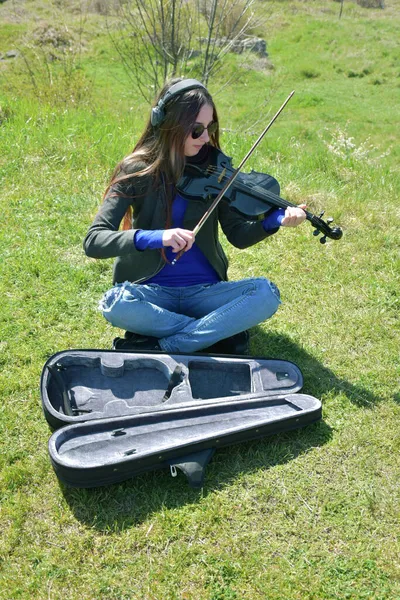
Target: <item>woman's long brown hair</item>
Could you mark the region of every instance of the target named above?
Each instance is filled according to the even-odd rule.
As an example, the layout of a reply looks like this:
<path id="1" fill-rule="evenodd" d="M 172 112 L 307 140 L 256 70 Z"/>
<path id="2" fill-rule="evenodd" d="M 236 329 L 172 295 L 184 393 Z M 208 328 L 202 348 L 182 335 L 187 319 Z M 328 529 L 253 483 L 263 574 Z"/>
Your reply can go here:
<path id="1" fill-rule="evenodd" d="M 204 105 L 210 105 L 213 109 L 213 121 L 218 122 L 217 112 L 213 101 L 206 88 L 199 88 L 184 92 L 169 101 L 165 108 L 165 119 L 158 128 L 153 127 L 149 118 L 143 133 L 130 154 L 119 163 L 112 174 L 111 180 L 103 197 L 105 197 L 113 185 L 122 181 L 149 175 L 153 176 L 156 186 L 163 179 L 167 194 L 168 207 L 166 228 L 171 227 L 171 206 L 174 195 L 174 187 L 182 175 L 185 163 L 184 144 L 194 125 L 198 114 Z M 182 77 L 168 82 L 160 92 L 153 106 L 155 106 L 171 86 L 182 81 Z M 124 217 L 122 229 L 132 229 L 132 207 L 129 207 Z M 129 167 L 138 162 L 145 163 L 146 167 L 135 173 L 129 173 Z M 219 149 L 219 128 L 211 137 L 209 143 Z"/>

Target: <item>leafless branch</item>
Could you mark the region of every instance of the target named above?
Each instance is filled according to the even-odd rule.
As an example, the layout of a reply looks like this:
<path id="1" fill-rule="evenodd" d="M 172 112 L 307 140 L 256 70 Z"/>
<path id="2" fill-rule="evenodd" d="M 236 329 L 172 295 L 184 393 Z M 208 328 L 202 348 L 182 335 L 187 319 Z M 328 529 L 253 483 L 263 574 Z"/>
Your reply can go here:
<path id="1" fill-rule="evenodd" d="M 159 88 L 168 78 L 191 71 L 207 85 L 210 78 L 219 72 L 223 64 L 223 58 L 233 47 L 255 24 L 254 14 L 250 10 L 255 0 L 131 0 L 130 5 L 121 4 L 119 17 L 123 27 L 117 32 L 109 30 L 113 44 L 131 78 L 135 80 L 135 85 L 147 100 L 154 95 L 154 89 Z"/>

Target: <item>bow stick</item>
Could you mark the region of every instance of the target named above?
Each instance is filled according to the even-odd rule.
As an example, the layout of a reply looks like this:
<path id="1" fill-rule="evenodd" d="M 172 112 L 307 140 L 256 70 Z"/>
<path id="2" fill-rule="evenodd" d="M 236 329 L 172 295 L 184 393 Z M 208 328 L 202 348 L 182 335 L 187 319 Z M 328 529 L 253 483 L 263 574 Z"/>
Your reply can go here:
<path id="1" fill-rule="evenodd" d="M 209 208 L 205 213 L 193 230 L 195 237 L 225 194 L 229 188 L 233 183 L 244 165 L 262 140 L 272 125 L 283 110 L 295 92 L 292 91 L 268 124 L 242 160 L 237 168 L 227 181 L 224 186 L 218 194 Z M 182 255 L 184 251 L 182 249 L 170 264 L 175 265 L 178 260 Z M 224 174 L 223 170 L 218 181 L 222 181 Z"/>

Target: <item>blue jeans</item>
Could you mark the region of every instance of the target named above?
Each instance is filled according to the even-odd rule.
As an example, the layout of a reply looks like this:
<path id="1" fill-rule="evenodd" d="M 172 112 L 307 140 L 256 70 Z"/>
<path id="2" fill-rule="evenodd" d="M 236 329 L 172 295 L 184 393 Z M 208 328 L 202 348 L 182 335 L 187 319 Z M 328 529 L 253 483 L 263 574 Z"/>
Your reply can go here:
<path id="1" fill-rule="evenodd" d="M 223 281 L 213 284 L 182 287 L 167 287 L 154 284 L 134 284 L 127 282 L 115 286 L 104 295 L 100 307 L 106 320 L 114 326 L 139 334 L 158 338 L 161 349 L 169 353 L 179 352 L 190 353 L 201 350 L 219 341 L 252 327 L 269 318 L 276 312 L 280 303 L 280 296 L 278 288 L 266 278 L 251 278 L 238 281 Z"/>

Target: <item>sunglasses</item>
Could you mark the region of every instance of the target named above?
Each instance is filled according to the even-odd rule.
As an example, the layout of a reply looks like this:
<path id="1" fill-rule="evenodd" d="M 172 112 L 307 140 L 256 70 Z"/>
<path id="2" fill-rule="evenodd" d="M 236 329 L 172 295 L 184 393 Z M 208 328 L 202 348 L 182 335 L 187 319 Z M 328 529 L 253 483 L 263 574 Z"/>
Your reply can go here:
<path id="1" fill-rule="evenodd" d="M 218 123 L 216 122 L 212 122 L 206 127 L 202 124 L 199 123 L 194 125 L 192 129 L 191 135 L 193 139 L 197 139 L 200 138 L 204 131 L 207 130 L 210 137 L 214 134 L 215 134 L 218 128 Z"/>

